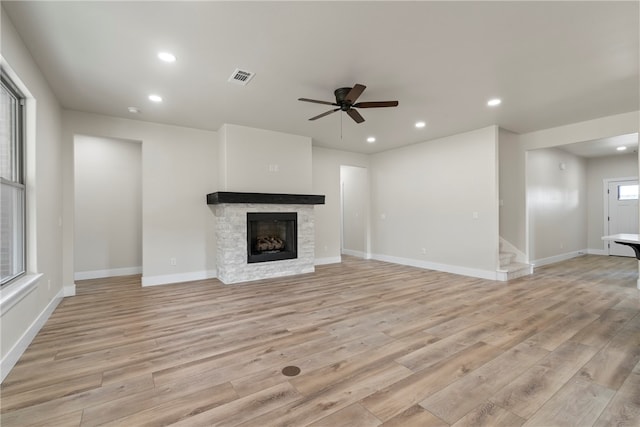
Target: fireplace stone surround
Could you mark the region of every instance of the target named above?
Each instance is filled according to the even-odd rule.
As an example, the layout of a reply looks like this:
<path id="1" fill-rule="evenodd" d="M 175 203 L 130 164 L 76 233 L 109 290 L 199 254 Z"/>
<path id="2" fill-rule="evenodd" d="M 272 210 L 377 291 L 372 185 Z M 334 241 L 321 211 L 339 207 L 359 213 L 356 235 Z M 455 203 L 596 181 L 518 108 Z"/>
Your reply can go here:
<path id="1" fill-rule="evenodd" d="M 212 206 L 216 219 L 215 224 L 217 277 L 222 283 L 229 284 L 314 272 L 315 251 L 314 204 L 324 204 L 325 195 L 303 195 L 297 194 L 263 193 L 218 192 L 207 194 L 207 203 Z M 297 258 L 255 263 L 248 263 L 247 238 L 247 213 L 297 213 Z"/>

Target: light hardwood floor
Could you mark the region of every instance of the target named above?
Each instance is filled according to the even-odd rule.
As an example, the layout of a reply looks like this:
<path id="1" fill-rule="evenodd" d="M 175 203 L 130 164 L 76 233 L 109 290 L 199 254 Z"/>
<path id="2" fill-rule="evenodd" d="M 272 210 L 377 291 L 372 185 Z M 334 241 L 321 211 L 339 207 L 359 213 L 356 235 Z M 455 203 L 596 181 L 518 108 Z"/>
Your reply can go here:
<path id="1" fill-rule="evenodd" d="M 142 288 L 136 276 L 79 282 L 76 297 L 64 299 L 1 386 L 2 426 L 190 425 L 259 426 L 422 426 L 636 426 L 640 425 L 640 304 L 636 260 L 629 258 L 585 256 L 539 269 L 531 276 L 503 283 L 348 257 L 340 264 L 318 267 L 315 274 L 226 286 L 215 280 Z M 280 373 L 287 365 L 299 366 L 301 373 L 293 378 Z"/>

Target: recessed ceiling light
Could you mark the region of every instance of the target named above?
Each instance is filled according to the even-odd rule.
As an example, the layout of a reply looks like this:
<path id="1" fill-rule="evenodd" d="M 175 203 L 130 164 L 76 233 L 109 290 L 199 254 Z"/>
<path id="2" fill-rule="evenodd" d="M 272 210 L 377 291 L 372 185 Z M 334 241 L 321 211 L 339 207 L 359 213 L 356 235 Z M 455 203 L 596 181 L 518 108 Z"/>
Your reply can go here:
<path id="1" fill-rule="evenodd" d="M 491 99 L 487 102 L 488 107 L 489 106 L 496 106 L 501 104 L 501 99 L 495 98 Z"/>
<path id="2" fill-rule="evenodd" d="M 162 102 L 163 98 L 158 95 L 152 94 L 153 95 L 149 95 L 148 98 L 149 100 L 157 103 Z"/>
<path id="3" fill-rule="evenodd" d="M 427 124 L 423 121 L 419 121 L 415 123 L 415 127 L 418 128 L 424 128 L 426 125 Z"/>
<path id="4" fill-rule="evenodd" d="M 169 63 L 177 61 L 175 55 L 172 54 L 168 52 L 159 52 L 157 56 L 158 56 L 159 59 L 165 62 L 169 62 Z"/>
<path id="5" fill-rule="evenodd" d="M 368 137 L 367 140 L 368 143 L 372 143 L 376 141 L 376 138 L 374 137 Z"/>
<path id="6" fill-rule="evenodd" d="M 141 112 L 140 108 L 132 106 L 127 108 L 130 113 L 136 114 L 139 114 Z"/>
<path id="7" fill-rule="evenodd" d="M 625 146 L 620 146 L 615 149 L 618 151 L 623 151 L 627 149 L 627 147 Z"/>

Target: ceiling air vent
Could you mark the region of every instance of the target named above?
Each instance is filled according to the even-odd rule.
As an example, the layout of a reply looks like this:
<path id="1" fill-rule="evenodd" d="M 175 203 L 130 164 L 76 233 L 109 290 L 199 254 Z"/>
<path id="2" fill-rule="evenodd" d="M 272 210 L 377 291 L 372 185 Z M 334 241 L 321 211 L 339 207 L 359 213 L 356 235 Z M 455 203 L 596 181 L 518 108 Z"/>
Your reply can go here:
<path id="1" fill-rule="evenodd" d="M 228 80 L 229 81 L 244 86 L 248 84 L 250 80 L 254 77 L 255 73 L 246 70 L 236 69 L 232 74 Z"/>

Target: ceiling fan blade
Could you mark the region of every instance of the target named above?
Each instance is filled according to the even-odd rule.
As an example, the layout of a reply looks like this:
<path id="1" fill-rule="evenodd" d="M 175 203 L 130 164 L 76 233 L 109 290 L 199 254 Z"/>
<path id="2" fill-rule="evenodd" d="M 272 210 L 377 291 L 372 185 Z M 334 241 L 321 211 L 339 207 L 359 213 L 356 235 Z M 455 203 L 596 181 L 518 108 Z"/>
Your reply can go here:
<path id="1" fill-rule="evenodd" d="M 390 107 L 395 107 L 399 105 L 398 101 L 379 101 L 377 102 L 364 102 L 358 103 L 353 105 L 353 107 L 360 108 L 369 108 Z"/>
<path id="2" fill-rule="evenodd" d="M 357 110 L 353 109 L 349 109 L 348 111 L 347 109 L 347 114 L 357 123 L 361 123 L 365 121 L 365 119 L 361 116 Z"/>
<path id="3" fill-rule="evenodd" d="M 319 115 L 313 117 L 308 120 L 312 121 L 321 118 L 335 112 L 340 110 L 340 108 L 338 108 L 336 109 L 330 110 L 326 112 Z"/>
<path id="4" fill-rule="evenodd" d="M 366 86 L 359 84 L 355 84 L 354 86 L 345 97 L 345 101 L 351 104 L 355 103 L 355 102 L 363 92 L 366 88 Z"/>
<path id="5" fill-rule="evenodd" d="M 321 104 L 328 105 L 338 106 L 339 105 L 333 102 L 330 102 L 318 100 L 303 98 L 298 98 L 299 101 L 309 102 Z"/>

